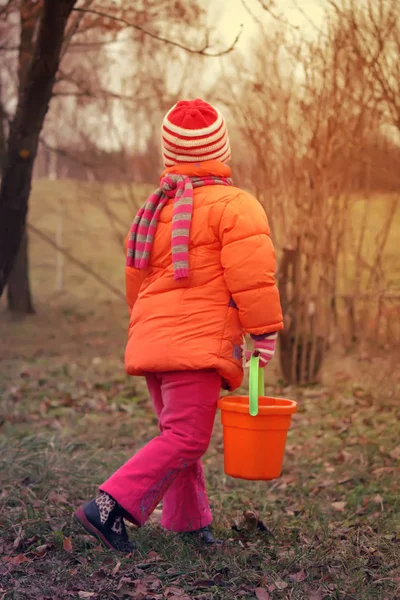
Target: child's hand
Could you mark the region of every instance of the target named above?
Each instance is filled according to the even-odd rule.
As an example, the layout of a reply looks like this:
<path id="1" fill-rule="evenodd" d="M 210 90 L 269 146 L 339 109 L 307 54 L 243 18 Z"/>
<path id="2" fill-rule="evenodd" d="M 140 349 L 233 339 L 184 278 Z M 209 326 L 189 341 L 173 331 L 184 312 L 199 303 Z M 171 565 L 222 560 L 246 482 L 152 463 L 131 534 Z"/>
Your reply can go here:
<path id="1" fill-rule="evenodd" d="M 245 352 L 246 361 L 250 360 L 252 356 L 258 356 L 260 360 L 259 363 L 260 368 L 265 368 L 274 356 L 277 337 L 279 335 L 275 332 L 273 333 L 267 334 L 259 336 L 254 335 L 251 336 L 254 342 L 254 348 L 253 352 L 249 351 Z"/>

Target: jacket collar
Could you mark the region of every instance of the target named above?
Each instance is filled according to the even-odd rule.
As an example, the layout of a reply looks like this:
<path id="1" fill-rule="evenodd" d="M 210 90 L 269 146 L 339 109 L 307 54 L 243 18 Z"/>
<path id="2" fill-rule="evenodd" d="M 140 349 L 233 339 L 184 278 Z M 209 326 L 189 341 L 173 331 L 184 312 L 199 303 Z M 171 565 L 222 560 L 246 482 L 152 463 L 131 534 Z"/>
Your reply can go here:
<path id="1" fill-rule="evenodd" d="M 186 163 L 178 164 L 167 168 L 161 173 L 161 178 L 168 174 L 177 174 L 189 177 L 196 177 L 217 176 L 225 178 L 231 178 L 231 170 L 229 166 L 218 160 L 211 160 L 197 163 Z"/>

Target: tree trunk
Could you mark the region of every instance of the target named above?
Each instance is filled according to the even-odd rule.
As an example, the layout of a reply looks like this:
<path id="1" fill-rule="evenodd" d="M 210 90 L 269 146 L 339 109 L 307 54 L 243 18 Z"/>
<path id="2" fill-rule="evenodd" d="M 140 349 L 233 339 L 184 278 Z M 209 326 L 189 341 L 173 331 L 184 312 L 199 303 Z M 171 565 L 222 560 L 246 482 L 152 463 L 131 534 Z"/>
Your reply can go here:
<path id="1" fill-rule="evenodd" d="M 319 375 L 322 365 L 325 353 L 326 342 L 324 338 L 319 336 L 314 339 L 311 337 L 296 336 L 296 331 L 280 331 L 280 364 L 284 381 L 289 384 L 302 385 L 304 384 L 317 383 L 319 379 Z"/>
<path id="2" fill-rule="evenodd" d="M 285 330 L 281 331 L 279 336 L 280 342 L 280 364 L 284 381 L 289 384 L 307 384 L 317 382 L 324 358 L 326 343 L 324 336 L 317 333 L 319 329 L 315 322 L 316 317 L 315 310 L 307 295 L 305 268 L 305 257 L 301 239 L 298 238 L 294 247 L 284 248 L 279 273 L 279 287 L 283 312 L 285 316 Z M 324 309 L 320 307 L 316 308 L 317 312 Z"/>
<path id="3" fill-rule="evenodd" d="M 8 309 L 14 312 L 24 314 L 34 314 L 35 311 L 33 305 L 31 294 L 29 278 L 28 239 L 27 232 L 25 228 L 16 259 L 8 281 L 7 294 Z"/>
<path id="4" fill-rule="evenodd" d="M 12 312 L 17 312 L 23 314 L 34 314 L 35 310 L 33 304 L 30 283 L 29 267 L 28 248 L 28 237 L 26 229 L 24 227 L 21 243 L 8 280 L 7 291 L 7 303 L 8 309 Z"/>
<path id="5" fill-rule="evenodd" d="M 2 293 L 11 273 L 24 233 L 32 178 L 33 166 L 38 147 L 39 137 L 49 105 L 59 63 L 65 29 L 69 16 L 77 0 L 44 0 L 43 13 L 32 59 L 27 71 L 23 88 L 19 97 L 17 109 L 11 126 L 0 191 L 0 294 Z"/>
<path id="6" fill-rule="evenodd" d="M 1 91 L 1 87 L 0 88 L 0 177 L 1 175 L 6 152 L 7 127 L 7 115 L 2 104 Z M 0 85 L 1 86 L 1 81 Z"/>
<path id="7" fill-rule="evenodd" d="M 27 232 L 25 227 L 22 239 L 21 244 L 8 281 L 7 296 L 8 309 L 13 312 L 17 312 L 23 314 L 34 314 L 34 310 L 30 285 Z M 22 0 L 20 8 L 20 38 L 18 67 L 19 95 L 23 92 L 25 79 L 29 65 L 33 55 L 34 48 L 35 34 L 42 10 L 41 4 L 32 0 Z"/>

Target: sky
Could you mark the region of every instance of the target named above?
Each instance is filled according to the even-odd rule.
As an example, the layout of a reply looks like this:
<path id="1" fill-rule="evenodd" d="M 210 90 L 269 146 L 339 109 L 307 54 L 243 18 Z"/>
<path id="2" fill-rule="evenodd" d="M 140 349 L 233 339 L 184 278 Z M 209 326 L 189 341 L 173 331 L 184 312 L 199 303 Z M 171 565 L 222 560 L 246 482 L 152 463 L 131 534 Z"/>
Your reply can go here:
<path id="1" fill-rule="evenodd" d="M 276 22 L 262 9 L 259 0 L 198 0 L 201 7 L 205 9 L 207 16 L 210 42 L 213 46 L 212 52 L 220 51 L 231 45 L 243 24 L 243 31 L 236 49 L 246 54 L 247 48 L 249 51 L 249 60 L 251 60 L 251 53 L 249 45 L 257 32 L 259 24 L 255 18 L 262 22 L 265 28 L 270 23 L 272 28 L 276 26 Z M 292 26 L 301 28 L 301 33 L 305 36 L 312 37 L 321 26 L 323 10 L 326 5 L 326 0 L 276 0 L 277 7 L 274 11 L 277 15 L 281 15 L 283 20 L 288 21 Z M 189 85 L 193 91 L 191 95 L 206 97 L 208 89 L 219 80 L 221 66 L 218 59 L 203 59 L 199 70 L 194 79 Z M 121 69 L 114 69 L 111 75 L 111 86 L 118 92 L 121 78 Z M 181 64 L 175 63 L 170 66 L 171 72 L 171 81 L 180 81 Z M 122 133 L 125 127 L 125 119 L 120 112 L 120 108 L 115 107 L 114 118 L 121 127 Z M 107 142 L 113 146 L 116 142 L 111 135 L 107 135 Z M 130 61 L 128 53 L 125 58 Z M 96 112 L 96 122 L 99 117 Z"/>
<path id="2" fill-rule="evenodd" d="M 244 29 L 238 46 L 243 48 L 248 44 L 258 26 L 243 4 L 258 18 L 265 20 L 266 12 L 261 8 L 259 0 L 213 0 L 209 1 L 205 0 L 204 4 L 208 5 L 209 17 L 209 23 L 213 25 L 221 35 L 222 40 L 227 44 L 231 43 L 243 23 Z M 299 27 L 306 36 L 313 36 L 322 23 L 326 0 L 276 0 L 277 9 L 273 9 L 275 14 L 281 14 L 283 19 L 295 27 Z"/>
<path id="3" fill-rule="evenodd" d="M 192 95 L 207 96 L 208 90 L 216 86 L 221 75 L 221 66 L 226 74 L 231 67 L 231 59 L 239 51 L 250 64 L 252 53 L 255 49 L 251 45 L 255 37 L 260 35 L 260 25 L 263 30 L 268 32 L 269 26 L 272 31 L 279 25 L 279 21 L 271 17 L 262 7 L 260 0 L 198 0 L 199 6 L 205 10 L 207 17 L 207 26 L 211 46 L 209 52 L 217 53 L 231 46 L 242 26 L 242 33 L 233 53 L 223 58 L 221 63 L 219 59 L 206 59 L 199 62 L 199 69 L 194 71 L 196 75 L 189 76 L 187 83 Z M 328 0 L 275 0 L 276 8 L 273 9 L 274 14 L 284 22 L 300 30 L 302 37 L 311 38 L 317 34 L 323 24 L 323 16 Z M 179 81 L 180 65 L 171 65 L 172 80 Z M 191 44 L 198 45 L 198 41 Z"/>

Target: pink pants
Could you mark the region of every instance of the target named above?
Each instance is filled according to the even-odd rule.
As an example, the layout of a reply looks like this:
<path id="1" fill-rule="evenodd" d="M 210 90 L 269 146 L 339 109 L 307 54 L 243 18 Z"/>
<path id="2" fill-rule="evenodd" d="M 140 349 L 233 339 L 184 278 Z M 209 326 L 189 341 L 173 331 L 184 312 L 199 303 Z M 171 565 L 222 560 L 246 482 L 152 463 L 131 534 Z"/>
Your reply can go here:
<path id="1" fill-rule="evenodd" d="M 163 497 L 162 526 L 173 531 L 193 531 L 209 525 L 213 521 L 207 497 L 201 458 L 208 448 L 212 432 L 221 383 L 220 377 L 213 371 L 183 371 L 151 374 L 146 377 L 147 383 L 159 421 L 161 434 L 152 440 L 113 474 L 100 488 L 114 498 L 129 515 L 136 524 L 143 526 Z"/>

